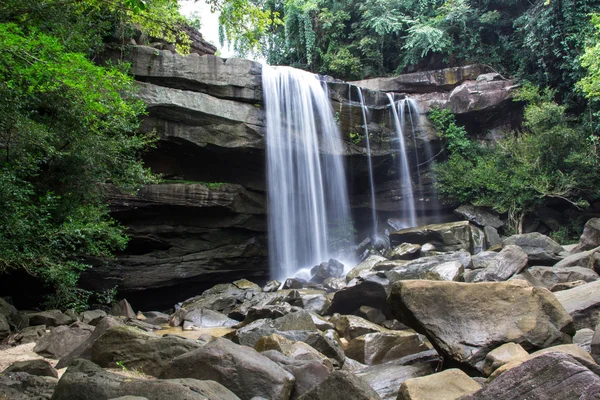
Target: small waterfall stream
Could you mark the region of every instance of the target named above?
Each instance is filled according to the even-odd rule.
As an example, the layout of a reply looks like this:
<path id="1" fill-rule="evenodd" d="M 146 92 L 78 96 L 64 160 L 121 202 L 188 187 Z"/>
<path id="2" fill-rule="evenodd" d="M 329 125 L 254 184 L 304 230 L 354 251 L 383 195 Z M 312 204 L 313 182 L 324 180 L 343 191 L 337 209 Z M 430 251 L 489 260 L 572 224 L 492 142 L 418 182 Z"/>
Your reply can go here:
<path id="1" fill-rule="evenodd" d="M 350 248 L 352 231 L 346 180 L 342 157 L 342 144 L 327 91 L 316 75 L 288 67 L 264 67 L 262 76 L 267 122 L 266 147 L 267 158 L 270 262 L 272 278 L 281 280 L 294 275 L 303 268 L 312 267 L 335 256 L 335 250 Z"/>
<path id="2" fill-rule="evenodd" d="M 375 192 L 373 167 L 372 164 L 372 154 L 371 150 L 368 126 L 368 120 L 367 116 L 368 110 L 364 100 L 361 88 L 355 85 L 351 85 L 351 87 L 355 87 L 357 91 L 361 107 L 363 119 L 365 139 L 367 152 L 368 173 L 369 175 L 371 209 L 372 219 L 372 237 L 374 241 L 378 235 L 378 227 Z"/>
<path id="3" fill-rule="evenodd" d="M 396 107 L 393 94 L 387 92 L 387 96 L 389 100 L 392 117 L 399 144 L 399 164 L 398 164 L 402 197 L 405 204 L 405 207 L 402 212 L 402 220 L 406 227 L 413 227 L 417 225 L 417 219 L 412 180 L 407 156 L 403 126 L 399 114 L 400 104 Z"/>

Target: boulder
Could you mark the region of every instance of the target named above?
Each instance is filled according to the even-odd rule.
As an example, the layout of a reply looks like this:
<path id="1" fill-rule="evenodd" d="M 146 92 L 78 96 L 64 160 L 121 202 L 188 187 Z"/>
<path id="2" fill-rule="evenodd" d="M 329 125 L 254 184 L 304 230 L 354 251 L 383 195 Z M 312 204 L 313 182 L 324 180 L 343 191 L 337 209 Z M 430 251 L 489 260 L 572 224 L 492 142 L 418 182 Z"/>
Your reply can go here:
<path id="1" fill-rule="evenodd" d="M 594 330 L 594 334 L 591 341 L 590 348 L 590 353 L 595 361 L 598 363 L 600 362 L 600 325 L 597 325 Z"/>
<path id="2" fill-rule="evenodd" d="M 405 356 L 418 353 L 429 350 L 427 345 L 419 335 L 413 331 L 405 331 L 377 332 L 367 334 L 357 337 L 350 341 L 345 351 L 346 356 L 367 365 L 375 365 L 401 358 Z"/>
<path id="3" fill-rule="evenodd" d="M 40 376 L 45 376 L 49 377 L 58 378 L 58 373 L 56 369 L 47 361 L 42 359 L 32 359 L 34 360 L 19 361 L 15 362 L 2 372 L 3 375 L 11 373 L 19 372 L 23 372 L 27 373 L 31 375 Z"/>
<path id="4" fill-rule="evenodd" d="M 102 310 L 87 310 L 89 311 L 84 311 L 81 315 L 81 321 L 90 325 L 95 326 L 96 326 L 101 319 L 107 316 L 106 312 Z"/>
<path id="5" fill-rule="evenodd" d="M 248 325 L 250 323 L 260 319 L 276 319 L 281 317 L 291 312 L 292 307 L 287 303 L 283 302 L 278 304 L 261 306 L 253 306 L 248 309 L 244 320 L 241 325 L 244 326 Z"/>
<path id="6" fill-rule="evenodd" d="M 184 321 L 183 326 L 184 330 L 193 330 L 193 328 L 220 327 L 231 327 L 238 324 L 239 321 L 229 318 L 225 315 L 216 311 L 198 308 L 188 312 L 184 317 Z"/>
<path id="7" fill-rule="evenodd" d="M 326 356 L 332 361 L 334 365 L 341 366 L 343 365 L 346 358 L 344 351 L 339 340 L 339 337 L 335 331 L 329 331 L 334 333 L 336 337 L 327 336 L 327 333 L 324 334 L 314 333 L 309 334 L 304 340 L 304 342 Z"/>
<path id="8" fill-rule="evenodd" d="M 395 317 L 428 337 L 431 342 L 442 355 L 463 366 L 482 370 L 486 354 L 501 344 L 511 342 L 518 343 L 526 349 L 538 349 L 558 344 L 571 342 L 571 337 L 575 332 L 572 319 L 550 291 L 542 288 L 529 287 L 527 283 L 520 281 L 481 283 L 467 283 L 413 280 L 397 282 L 392 288 L 388 301 Z"/>
<path id="9" fill-rule="evenodd" d="M 368 320 L 369 321 L 381 325 L 386 319 L 385 315 L 379 309 L 372 307 L 363 305 L 356 311 L 355 315 Z"/>
<path id="10" fill-rule="evenodd" d="M 161 379 L 184 378 L 193 378 L 203 380 L 213 380 L 220 383 L 244 400 L 249 400 L 255 397 L 283 400 L 289 398 L 294 382 L 294 377 L 278 365 L 252 348 L 241 346 L 219 337 L 211 342 L 193 351 L 174 358 L 164 370 Z"/>
<path id="11" fill-rule="evenodd" d="M 392 283 L 403 280 L 418 279 L 426 279 L 431 276 L 431 273 L 433 269 L 443 264 L 455 261 L 459 261 L 465 269 L 471 267 L 471 255 L 466 251 L 458 251 L 443 254 L 425 257 L 410 261 L 395 267 L 385 272 L 385 276 L 389 279 L 390 283 Z"/>
<path id="12" fill-rule="evenodd" d="M 417 244 L 406 243 L 402 243 L 391 250 L 388 255 L 391 260 L 409 260 L 413 259 L 418 258 L 419 254 L 421 250 L 421 245 Z"/>
<path id="13" fill-rule="evenodd" d="M 433 244 L 437 250 L 447 252 L 461 250 L 472 250 L 472 236 L 470 223 L 467 221 L 461 221 L 449 223 L 429 225 L 413 228 L 404 229 L 390 233 L 390 240 L 392 244 L 411 243 L 423 245 L 427 243 Z"/>
<path id="14" fill-rule="evenodd" d="M 148 312 L 144 312 L 143 315 L 145 318 L 145 322 L 155 325 L 164 325 L 169 323 L 170 317 L 168 314 L 160 312 L 154 311 L 150 311 Z"/>
<path id="15" fill-rule="evenodd" d="M 14 342 L 20 344 L 24 344 L 29 343 L 36 342 L 43 336 L 47 333 L 46 331 L 47 329 L 45 325 L 37 325 L 28 327 L 17 333 L 14 337 Z"/>
<path id="16" fill-rule="evenodd" d="M 227 314 L 236 307 L 237 303 L 243 303 L 246 299 L 246 292 L 243 290 L 232 284 L 218 284 L 205 291 L 199 296 L 186 300 L 181 306 L 188 311 L 192 311 L 196 309 L 209 309 Z"/>
<path id="17" fill-rule="evenodd" d="M 176 379 L 162 380 L 134 379 L 108 372 L 88 360 L 76 359 L 68 368 L 60 380 L 52 397 L 53 400 L 67 400 L 112 399 L 132 395 L 144 397 L 150 400 L 168 399 L 211 400 L 240 400 L 237 396 L 220 384 L 210 380 L 202 381 L 194 379 Z"/>
<path id="18" fill-rule="evenodd" d="M 254 348 L 260 352 L 268 351 L 272 350 L 277 351 L 290 358 L 296 360 L 306 360 L 319 362 L 325 366 L 331 371 L 333 368 L 332 362 L 324 355 L 311 346 L 303 342 L 294 342 L 280 335 L 274 334 L 272 335 L 263 337 L 258 340 Z"/>
<path id="19" fill-rule="evenodd" d="M 187 353 L 200 347 L 200 345 L 192 341 L 173 336 L 161 337 L 142 331 L 136 328 L 125 326 L 116 326 L 110 328 L 92 344 L 91 355 L 91 361 L 103 367 L 115 367 L 117 362 L 130 369 L 134 369 L 153 376 L 159 376 L 169 364 L 171 360 L 180 355 Z"/>
<path id="20" fill-rule="evenodd" d="M 337 313 L 348 314 L 355 313 L 361 306 L 369 306 L 381 311 L 385 317 L 391 316 L 387 303 L 388 279 L 384 276 L 373 275 L 364 278 L 360 277 L 349 282 L 348 285 L 334 294 L 327 312 L 329 314 Z"/>
<path id="21" fill-rule="evenodd" d="M 587 328 L 593 329 L 600 321 L 599 315 L 600 309 L 600 281 L 595 281 L 571 289 L 559 291 L 554 293 L 558 300 L 571 316 L 576 330 Z"/>
<path id="22" fill-rule="evenodd" d="M 575 281 L 571 282 L 559 283 L 553 286 L 550 289 L 551 292 L 556 292 L 571 289 L 585 284 L 588 282 L 582 281 Z"/>
<path id="23" fill-rule="evenodd" d="M 527 264 L 528 260 L 528 256 L 520 247 L 512 245 L 507 245 L 493 258 L 489 260 L 487 267 L 477 274 L 473 282 L 498 281 L 504 281 L 508 279 L 512 276 L 520 272 Z"/>
<path id="24" fill-rule="evenodd" d="M 275 350 L 271 350 L 260 353 L 294 376 L 295 380 L 293 389 L 291 394 L 290 399 L 296 399 L 320 383 L 329 376 L 331 370 L 318 361 L 294 359 L 290 358 Z"/>
<path id="25" fill-rule="evenodd" d="M 497 230 L 497 229 L 494 228 L 490 226 L 485 226 L 483 229 L 485 237 L 486 243 L 487 248 L 491 248 L 495 246 L 501 245 L 502 240 Z"/>
<path id="26" fill-rule="evenodd" d="M 59 310 L 50 310 L 48 311 L 38 312 L 29 314 L 29 322 L 31 326 L 38 325 L 45 325 L 48 327 L 54 327 L 64 325 L 68 325 L 76 321 L 72 318 L 63 313 Z"/>
<path id="27" fill-rule="evenodd" d="M 563 252 L 563 248 L 556 242 L 550 238 L 537 232 L 515 235 L 509 237 L 503 240 L 502 245 L 505 247 L 509 245 L 519 246 L 527 254 L 529 263 L 535 265 L 552 265 L 564 258 L 559 254 Z"/>
<path id="28" fill-rule="evenodd" d="M 25 372 L 12 372 L 5 374 L 0 374 L 0 399 L 5 400 L 50 400 L 53 395 L 57 382 L 56 378 L 52 377 L 31 375 Z"/>
<path id="29" fill-rule="evenodd" d="M 69 326 L 62 325 L 54 328 L 51 332 L 45 335 L 37 341 L 34 351 L 42 356 L 53 359 L 59 359 L 68 354 L 88 339 L 92 334 L 94 327 L 84 323 L 76 322 Z"/>
<path id="30" fill-rule="evenodd" d="M 498 256 L 498 252 L 492 251 L 483 251 L 471 257 L 471 264 L 465 267 L 469 269 L 482 269 L 490 267 L 494 264 L 493 259 Z"/>
<path id="31" fill-rule="evenodd" d="M 481 389 L 481 385 L 459 369 L 449 369 L 444 371 L 422 377 L 408 379 L 403 382 L 400 388 L 398 400 L 427 400 L 431 399 L 442 400 L 454 400 L 466 395 L 473 393 Z"/>
<path id="32" fill-rule="evenodd" d="M 429 375 L 435 372 L 435 368 L 438 364 L 430 363 L 417 363 L 410 365 L 397 365 L 394 363 L 388 363 L 368 367 L 361 370 L 356 375 L 363 379 L 375 390 L 382 400 L 393 400 L 397 399 L 402 383 L 409 379 Z"/>
<path id="33" fill-rule="evenodd" d="M 11 332 L 10 325 L 6 316 L 2 314 L 0 314 L 0 343 L 7 339 Z"/>
<path id="34" fill-rule="evenodd" d="M 343 276 L 344 269 L 344 265 L 340 262 L 334 259 L 330 259 L 328 262 L 324 262 L 312 268 L 310 272 L 311 274 L 311 282 L 322 283 L 325 279 L 332 278 L 338 278 Z"/>
<path id="35" fill-rule="evenodd" d="M 454 213 L 462 217 L 466 220 L 475 224 L 483 228 L 487 226 L 497 229 L 505 225 L 495 214 L 494 214 L 481 208 L 470 205 L 462 205 L 455 209 Z"/>
<path id="36" fill-rule="evenodd" d="M 529 353 L 523 349 L 523 347 L 518 344 L 512 343 L 506 343 L 486 354 L 485 361 L 483 367 L 483 371 L 484 375 L 488 376 L 498 368 L 513 361 L 522 360 L 528 357 Z"/>
<path id="37" fill-rule="evenodd" d="M 585 351 L 591 354 L 592 352 L 591 346 L 593 338 L 595 333 L 593 329 L 585 328 L 577 331 L 573 338 L 573 343 L 580 347 Z"/>
<path id="38" fill-rule="evenodd" d="M 350 282 L 353 279 L 357 277 L 360 273 L 364 271 L 368 271 L 372 270 L 377 263 L 388 260 L 384 257 L 376 255 L 371 255 L 365 260 L 349 271 L 346 275 L 346 282 Z"/>
<path id="39" fill-rule="evenodd" d="M 349 315 L 342 315 L 336 314 L 330 320 L 335 324 L 337 332 L 347 340 L 350 341 L 355 338 L 373 332 L 383 332 L 387 330 L 371 322 L 357 316 Z"/>
<path id="40" fill-rule="evenodd" d="M 96 340 L 106 332 L 110 328 L 116 326 L 121 326 L 124 324 L 121 320 L 108 316 L 99 321 L 90 337 L 84 341 L 77 347 L 60 359 L 56 366 L 59 369 L 66 367 L 70 364 L 71 361 L 77 358 L 91 359 L 92 353 L 92 347 Z"/>
<path id="41" fill-rule="evenodd" d="M 568 256 L 554 265 L 554 267 L 560 268 L 573 267 L 582 267 L 597 271 L 600 269 L 600 247 L 597 247 L 590 250 L 582 251 Z"/>
<path id="42" fill-rule="evenodd" d="M 362 379 L 346 371 L 335 371 L 313 388 L 298 398 L 298 400 L 380 400 L 379 395 Z"/>
<path id="43" fill-rule="evenodd" d="M 600 246 L 600 218 L 592 218 L 586 222 L 583 232 L 580 238 L 578 246 L 571 253 L 575 253 L 587 250 L 590 250 Z"/>
<path id="44" fill-rule="evenodd" d="M 587 268 L 574 266 L 572 267 L 552 267 L 536 266 L 527 268 L 527 275 L 524 275 L 526 279 L 530 276 L 535 279 L 529 280 L 531 284 L 540 284 L 544 287 L 550 289 L 556 285 L 561 283 L 565 283 L 577 281 L 592 282 L 600 279 L 597 273 Z"/>
<path id="45" fill-rule="evenodd" d="M 263 292 L 276 292 L 279 288 L 281 286 L 281 282 L 280 282 L 276 280 L 269 280 L 263 288 Z"/>
<path id="46" fill-rule="evenodd" d="M 307 281 L 303 279 L 294 277 L 295 278 L 289 278 L 285 280 L 283 284 L 282 289 L 301 289 L 307 286 Z"/>
<path id="47" fill-rule="evenodd" d="M 310 312 L 320 315 L 324 315 L 332 302 L 323 294 L 310 294 L 308 295 L 303 295 L 301 298 L 302 308 Z"/>
<path id="48" fill-rule="evenodd" d="M 550 353 L 533 358 L 506 372 L 478 391 L 461 399 L 461 400 L 496 399 L 510 400 L 533 399 L 559 399 L 563 400 L 590 399 L 597 397 L 600 392 L 600 370 L 598 366 L 564 353 Z"/>
<path id="49" fill-rule="evenodd" d="M 126 299 L 123 299 L 118 302 L 113 304 L 111 310 L 111 315 L 116 316 L 123 316 L 129 318 L 136 318 L 136 315 L 131 306 Z"/>
<path id="50" fill-rule="evenodd" d="M 459 281 L 462 277 L 464 273 L 464 267 L 460 261 L 448 261 L 450 262 L 443 263 L 436 266 L 432 269 L 429 272 L 426 276 L 426 278 L 432 280 L 455 281 Z"/>

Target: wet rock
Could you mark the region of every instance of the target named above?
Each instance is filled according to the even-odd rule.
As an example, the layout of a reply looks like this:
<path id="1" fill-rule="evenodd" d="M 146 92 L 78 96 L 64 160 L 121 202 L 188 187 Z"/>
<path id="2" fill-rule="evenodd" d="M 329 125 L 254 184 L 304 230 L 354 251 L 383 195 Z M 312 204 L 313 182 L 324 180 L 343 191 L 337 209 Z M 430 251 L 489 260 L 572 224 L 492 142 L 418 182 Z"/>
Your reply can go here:
<path id="1" fill-rule="evenodd" d="M 37 341 L 34 351 L 39 354 L 47 358 L 58 359 L 68 354 L 91 336 L 94 329 L 91 325 L 77 322 L 69 326 L 59 326 L 52 329 L 50 333 L 45 335 Z"/>
<path id="2" fill-rule="evenodd" d="M 385 329 L 362 318 L 351 315 L 334 315 L 330 320 L 336 325 L 336 331 L 348 341 L 368 333 L 385 331 Z"/>
<path id="3" fill-rule="evenodd" d="M 102 310 L 90 310 L 88 311 L 84 311 L 81 315 L 81 321 L 87 324 L 94 326 L 96 326 L 101 319 L 107 316 L 106 312 Z"/>
<path id="4" fill-rule="evenodd" d="M 161 379 L 184 378 L 209 379 L 220 383 L 244 400 L 249 400 L 256 396 L 268 399 L 288 399 L 294 384 L 294 377 L 278 365 L 252 348 L 237 345 L 225 339 L 218 338 L 196 350 L 179 356 L 172 360 L 162 374 Z"/>
<path id="5" fill-rule="evenodd" d="M 358 372 L 357 376 L 365 380 L 378 394 L 382 400 L 393 400 L 397 399 L 400 388 L 403 382 L 409 379 L 429 375 L 435 372 L 433 363 L 422 363 L 410 365 L 397 365 L 393 363 L 389 363 L 372 366 L 364 369 Z"/>
<path id="6" fill-rule="evenodd" d="M 592 218 L 585 223 L 584 229 L 579 241 L 579 245 L 571 252 L 575 253 L 587 250 L 590 250 L 600 246 L 600 218 Z"/>
<path id="7" fill-rule="evenodd" d="M 497 281 L 504 281 L 508 279 L 512 276 L 520 272 L 527 264 L 528 260 L 528 256 L 520 247 L 512 245 L 506 245 L 495 257 L 490 259 L 485 268 L 475 277 L 474 282 Z"/>
<path id="8" fill-rule="evenodd" d="M 571 336 L 575 333 L 572 320 L 551 292 L 546 289 L 530 287 L 524 282 L 516 280 L 507 282 L 479 283 L 474 284 L 453 282 L 431 281 L 405 281 L 394 284 L 388 300 L 392 311 L 397 319 L 412 327 L 419 332 L 424 333 L 443 356 L 467 367 L 482 369 L 486 354 L 502 343 L 516 342 L 526 349 L 536 349 L 558 344 L 571 342 Z"/>
<path id="9" fill-rule="evenodd" d="M 48 327 L 54 327 L 64 325 L 68 325 L 76 321 L 74 319 L 68 316 L 58 310 L 52 310 L 29 314 L 29 322 L 31 326 L 38 325 L 45 325 Z"/>
<path id="10" fill-rule="evenodd" d="M 475 224 L 483 228 L 487 226 L 497 229 L 505 225 L 495 214 L 494 214 L 481 208 L 470 205 L 462 205 L 455 209 L 454 213 L 462 217 L 466 220 Z"/>
<path id="11" fill-rule="evenodd" d="M 15 343 L 22 344 L 37 342 L 42 336 L 46 334 L 47 327 L 44 325 L 38 325 L 34 326 L 31 326 L 24 329 L 16 334 L 14 338 Z"/>
<path id="12" fill-rule="evenodd" d="M 288 278 L 284 283 L 282 288 L 285 289 L 301 289 L 307 286 L 307 281 L 303 279 L 299 278 Z"/>
<path id="13" fill-rule="evenodd" d="M 535 284 L 540 284 L 549 289 L 558 284 L 579 281 L 592 282 L 600 279 L 600 276 L 592 270 L 587 268 L 574 266 L 572 267 L 550 267 L 537 266 L 533 267 L 527 268 L 527 272 L 535 279 L 529 282 Z"/>
<path id="14" fill-rule="evenodd" d="M 401 358 L 405 356 L 429 350 L 429 348 L 418 334 L 413 331 L 395 331 L 391 332 L 383 332 L 371 333 L 357 337 L 350 341 L 348 346 L 345 351 L 346 356 L 367 365 L 375 365 Z"/>
<path id="15" fill-rule="evenodd" d="M 106 332 L 110 328 L 114 326 L 122 326 L 124 322 L 111 316 L 107 316 L 98 323 L 90 337 L 84 341 L 77 347 L 66 355 L 61 358 L 56 366 L 59 369 L 66 367 L 70 364 L 71 361 L 77 358 L 91 359 L 92 353 L 92 347 L 96 340 Z"/>
<path id="16" fill-rule="evenodd" d="M 12 373 L 0 375 L 0 399 L 13 400 L 50 400 L 52 396 L 57 383 L 57 379 L 52 377 L 40 376 L 31 375 L 25 372 L 12 372 Z"/>
<path id="17" fill-rule="evenodd" d="M 281 282 L 280 282 L 276 280 L 272 280 L 268 282 L 267 283 L 263 288 L 263 292 L 276 292 L 281 285 Z"/>
<path id="18" fill-rule="evenodd" d="M 135 369 L 152 376 L 159 376 L 172 359 L 178 356 L 199 348 L 200 344 L 187 340 L 171 336 L 167 337 L 160 337 L 129 326 L 116 326 L 110 328 L 92 344 L 91 355 L 91 361 L 103 367 L 115 367 L 117 362 L 130 369 Z"/>
<path id="19" fill-rule="evenodd" d="M 362 379 L 346 371 L 335 371 L 319 384 L 298 398 L 298 400 L 380 400 L 379 395 Z"/>
<path id="20" fill-rule="evenodd" d="M 427 279 L 434 280 L 455 281 L 459 281 L 462 276 L 464 272 L 464 267 L 461 262 L 457 261 L 450 261 L 436 266 L 427 273 L 426 277 Z"/>
<path id="21" fill-rule="evenodd" d="M 42 359 L 36 359 L 32 360 L 22 361 L 15 362 L 6 369 L 0 374 L 4 375 L 16 372 L 23 372 L 27 373 L 31 375 L 40 376 L 45 376 L 49 377 L 58 378 L 58 373 L 56 369 L 48 362 Z"/>
<path id="22" fill-rule="evenodd" d="M 112 399 L 132 395 L 144 397 L 151 399 L 178 399 L 201 400 L 211 399 L 218 400 L 240 400 L 234 394 L 223 386 L 210 380 L 202 381 L 194 379 L 176 379 L 162 380 L 134 379 L 108 372 L 88 360 L 78 359 L 71 364 L 59 382 L 52 398 L 54 400 L 78 400 L 101 399 Z"/>
<path id="23" fill-rule="evenodd" d="M 378 275 L 372 275 L 365 278 L 360 277 L 353 280 L 344 288 L 334 294 L 328 310 L 328 314 L 338 313 L 349 314 L 355 313 L 361 306 L 369 306 L 379 310 L 386 316 L 391 316 L 387 303 L 387 299 L 388 281 L 384 274 L 382 278 Z"/>
<path id="24" fill-rule="evenodd" d="M 359 274 L 364 271 L 368 271 L 372 270 L 377 263 L 388 260 L 384 257 L 376 255 L 371 255 L 365 260 L 359 264 L 351 270 L 346 274 L 346 282 L 350 282 L 354 278 L 358 277 Z"/>
<path id="25" fill-rule="evenodd" d="M 566 400 L 587 398 L 591 399 L 596 397 L 600 391 L 600 380 L 598 367 L 585 361 L 566 354 L 556 353 L 548 353 L 525 362 L 518 366 L 504 373 L 477 392 L 462 398 L 464 400 L 492 399 L 517 400 L 526 398 L 535 399 L 562 399 Z"/>
<path id="26" fill-rule="evenodd" d="M 233 319 L 229 318 L 225 315 L 218 312 L 207 309 L 196 309 L 187 313 L 184 318 L 184 322 L 183 326 L 184 330 L 193 330 L 194 328 L 217 327 L 231 327 L 237 325 L 239 322 Z"/>
<path id="27" fill-rule="evenodd" d="M 529 353 L 522 348 L 519 344 L 511 343 L 506 343 L 501 346 L 493 350 L 486 355 L 485 361 L 483 367 L 483 371 L 484 375 L 488 376 L 498 368 L 504 365 L 514 361 L 522 360 L 528 357 Z"/>
<path id="28" fill-rule="evenodd" d="M 534 232 L 532 233 L 521 234 L 511 236 L 503 240 L 502 245 L 505 247 L 509 245 L 519 246 L 527 255 L 530 264 L 537 265 L 552 265 L 564 258 L 559 254 L 563 252 L 563 247 L 550 238 L 538 232 Z"/>
<path id="29" fill-rule="evenodd" d="M 587 328 L 593 329 L 600 321 L 599 315 L 600 309 L 600 281 L 596 281 L 590 283 L 554 293 L 558 300 L 571 316 L 576 330 Z"/>
<path id="30" fill-rule="evenodd" d="M 294 376 L 295 380 L 294 385 L 290 399 L 296 399 L 300 396 L 320 383 L 329 376 L 331 370 L 318 361 L 292 359 L 275 350 L 271 350 L 260 353 L 277 364 L 285 370 Z"/>
<path id="31" fill-rule="evenodd" d="M 136 315 L 131 306 L 126 299 L 123 299 L 118 302 L 113 304 L 111 310 L 111 315 L 116 316 L 123 316 L 129 318 L 136 318 Z"/>
<path id="32" fill-rule="evenodd" d="M 323 286 L 326 290 L 331 291 L 337 291 L 343 289 L 346 285 L 346 279 L 344 278 L 328 278 L 323 281 Z"/>
<path id="33" fill-rule="evenodd" d="M 481 385 L 475 381 L 459 369 L 450 369 L 434 374 L 422 377 L 408 379 L 403 382 L 400 388 L 398 400 L 426 400 L 430 399 L 443 400 L 455 400 L 462 396 L 471 394 L 481 389 Z"/>
<path id="34" fill-rule="evenodd" d="M 402 243 L 391 250 L 388 255 L 391 260 L 411 260 L 419 257 L 421 249 L 421 245 L 417 244 L 406 243 Z"/>
<path id="35" fill-rule="evenodd" d="M 344 265 L 340 262 L 334 259 L 331 259 L 327 262 L 325 262 L 312 268 L 310 272 L 312 277 L 310 282 L 322 283 L 325 279 L 332 278 L 338 278 L 343 276 L 344 269 Z"/>

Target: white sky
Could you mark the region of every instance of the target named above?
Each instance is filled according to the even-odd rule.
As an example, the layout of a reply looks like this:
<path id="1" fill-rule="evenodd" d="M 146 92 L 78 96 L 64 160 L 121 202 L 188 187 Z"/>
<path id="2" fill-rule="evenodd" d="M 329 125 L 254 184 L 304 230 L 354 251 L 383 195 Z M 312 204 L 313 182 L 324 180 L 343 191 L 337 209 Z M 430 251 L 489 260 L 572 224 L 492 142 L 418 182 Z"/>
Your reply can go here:
<path id="1" fill-rule="evenodd" d="M 195 12 L 197 13 L 200 18 L 201 24 L 201 28 L 200 30 L 205 40 L 206 40 L 214 45 L 218 48 L 220 56 L 225 58 L 234 56 L 233 50 L 228 49 L 226 45 L 222 47 L 219 43 L 218 27 L 219 25 L 218 21 L 219 13 L 210 13 L 210 6 L 203 1 L 205 0 L 179 0 L 180 10 L 183 15 L 189 16 Z"/>

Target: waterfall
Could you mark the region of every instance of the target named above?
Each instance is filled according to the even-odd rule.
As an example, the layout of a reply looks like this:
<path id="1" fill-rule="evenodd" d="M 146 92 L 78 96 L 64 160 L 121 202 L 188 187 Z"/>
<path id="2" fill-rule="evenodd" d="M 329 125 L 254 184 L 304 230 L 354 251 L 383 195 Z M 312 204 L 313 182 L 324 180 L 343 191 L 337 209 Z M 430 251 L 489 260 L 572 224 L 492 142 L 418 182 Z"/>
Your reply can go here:
<path id="1" fill-rule="evenodd" d="M 398 169 L 400 177 L 400 184 L 402 193 L 402 197 L 405 203 L 405 206 L 402 213 L 402 220 L 406 227 L 413 227 L 417 225 L 417 220 L 413 189 L 413 185 L 406 150 L 403 126 L 398 112 L 400 107 L 395 105 L 393 94 L 387 93 L 390 105 L 395 130 L 398 137 L 399 149 L 399 160 Z"/>
<path id="2" fill-rule="evenodd" d="M 352 244 L 351 237 L 353 233 L 345 174 L 342 157 L 343 150 L 339 132 L 335 121 L 326 86 L 322 84 L 317 76 L 306 72 L 287 67 L 274 67 L 264 66 L 262 76 L 267 122 L 266 144 L 268 185 L 268 214 L 271 277 L 280 280 L 294 275 L 303 268 L 314 266 L 335 256 L 335 251 L 345 249 L 347 253 Z"/>
<path id="3" fill-rule="evenodd" d="M 374 177 L 372 163 L 372 155 L 368 128 L 367 107 L 364 100 L 361 88 L 355 85 L 350 85 L 357 89 L 362 112 L 364 126 L 364 130 L 367 152 L 367 158 L 370 190 L 370 194 L 372 221 L 372 238 L 374 241 L 378 234 L 378 224 L 376 210 L 376 205 L 374 181 Z"/>

